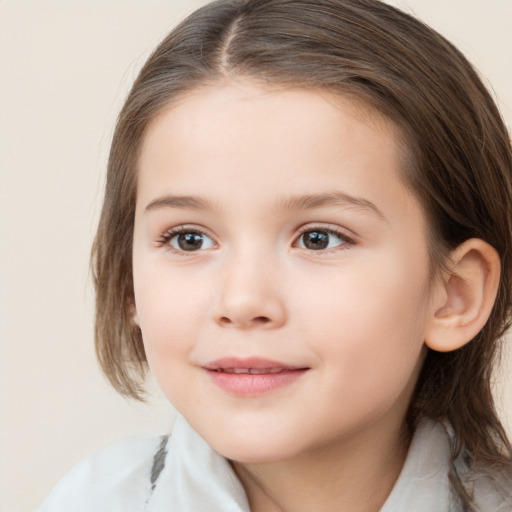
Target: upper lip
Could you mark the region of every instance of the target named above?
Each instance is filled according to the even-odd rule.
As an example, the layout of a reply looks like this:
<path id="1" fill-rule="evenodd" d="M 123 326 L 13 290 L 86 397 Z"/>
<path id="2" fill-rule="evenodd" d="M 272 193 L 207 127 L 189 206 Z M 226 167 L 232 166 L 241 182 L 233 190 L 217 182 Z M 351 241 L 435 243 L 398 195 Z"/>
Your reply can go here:
<path id="1" fill-rule="evenodd" d="M 219 371 L 232 369 L 233 370 L 273 370 L 275 371 L 280 370 L 290 370 L 307 369 L 304 367 L 291 365 L 276 361 L 256 357 L 240 358 L 229 357 L 216 360 L 203 365 L 203 368 L 210 370 L 214 370 Z"/>

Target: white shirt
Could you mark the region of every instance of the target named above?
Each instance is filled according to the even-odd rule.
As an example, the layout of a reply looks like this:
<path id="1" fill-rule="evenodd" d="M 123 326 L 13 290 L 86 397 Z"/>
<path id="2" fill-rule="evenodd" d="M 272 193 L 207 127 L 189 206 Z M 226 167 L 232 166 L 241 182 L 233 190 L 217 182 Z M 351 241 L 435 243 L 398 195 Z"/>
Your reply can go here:
<path id="1" fill-rule="evenodd" d="M 227 460 L 216 452 L 191 428 L 183 417 L 178 416 L 171 436 L 160 437 L 153 435 L 138 436 L 114 444 L 87 457 L 62 478 L 37 512 L 251 512 L 243 487 Z M 381 512 L 456 512 L 456 508 L 450 505 L 450 490 L 448 477 L 449 461 L 449 443 L 447 433 L 441 425 L 430 421 L 424 421 L 419 426 L 413 438 L 404 466 L 396 483 Z M 483 512 L 512 512 L 512 503 L 484 481 L 475 485 L 475 498 Z"/>

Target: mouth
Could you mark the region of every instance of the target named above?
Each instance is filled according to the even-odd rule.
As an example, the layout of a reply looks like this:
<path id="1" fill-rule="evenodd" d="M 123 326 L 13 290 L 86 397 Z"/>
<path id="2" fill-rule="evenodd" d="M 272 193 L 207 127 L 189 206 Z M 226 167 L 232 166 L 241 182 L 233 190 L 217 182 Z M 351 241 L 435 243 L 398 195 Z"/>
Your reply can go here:
<path id="1" fill-rule="evenodd" d="M 287 387 L 298 381 L 310 368 L 285 364 L 280 362 L 257 358 L 238 359 L 234 358 L 226 358 L 211 362 L 203 366 L 211 380 L 217 387 L 231 395 L 237 396 L 252 397 L 270 393 L 280 388 Z"/>
<path id="2" fill-rule="evenodd" d="M 254 375 L 271 374 L 275 374 L 287 371 L 282 368 L 270 368 L 266 369 L 248 368 L 217 368 L 210 371 L 213 371 L 230 374 L 250 374 Z"/>

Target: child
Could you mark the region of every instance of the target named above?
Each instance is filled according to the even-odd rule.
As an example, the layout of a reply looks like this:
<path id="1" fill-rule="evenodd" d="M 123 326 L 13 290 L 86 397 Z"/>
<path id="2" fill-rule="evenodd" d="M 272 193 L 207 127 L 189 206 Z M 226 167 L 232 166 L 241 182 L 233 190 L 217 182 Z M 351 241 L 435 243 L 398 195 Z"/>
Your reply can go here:
<path id="1" fill-rule="evenodd" d="M 474 70 L 457 49 L 419 21 L 377 0 L 219 0 L 195 12 L 162 42 L 141 71 L 120 114 L 111 149 L 105 199 L 92 257 L 97 297 L 96 342 L 101 367 L 122 395 L 143 399 L 143 377 L 149 367 L 163 391 L 180 413 L 171 436 L 138 438 L 121 442 L 84 460 L 61 481 L 40 509 L 46 512 L 214 511 L 233 512 L 316 511 L 385 512 L 512 511 L 512 447 L 495 412 L 490 386 L 492 365 L 510 318 L 512 281 L 512 157 L 507 133 L 495 105 Z"/>

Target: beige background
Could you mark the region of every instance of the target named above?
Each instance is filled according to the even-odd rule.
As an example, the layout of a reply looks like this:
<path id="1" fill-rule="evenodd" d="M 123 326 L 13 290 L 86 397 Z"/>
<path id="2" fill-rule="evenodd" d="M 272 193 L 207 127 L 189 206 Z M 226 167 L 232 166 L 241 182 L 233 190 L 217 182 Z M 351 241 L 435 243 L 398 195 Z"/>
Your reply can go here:
<path id="1" fill-rule="evenodd" d="M 92 299 L 88 277 L 88 253 L 97 218 L 107 152 L 114 120 L 135 74 L 150 50 L 179 19 L 205 1 L 177 0 L 0 0 L 0 346 L 1 440 L 0 451 L 0 512 L 26 512 L 34 509 L 62 473 L 89 452 L 122 437 L 143 431 L 166 432 L 172 421 L 172 410 L 154 389 L 150 406 L 128 403 L 111 390 L 96 368 L 92 345 Z M 394 4 L 409 7 L 458 45 L 491 82 L 510 127 L 512 115 L 512 0 L 410 0 Z M 496 391 L 504 397 L 502 411 L 512 411 L 512 382 L 508 371 L 502 371 Z M 512 414 L 506 420 L 512 425 Z"/>

